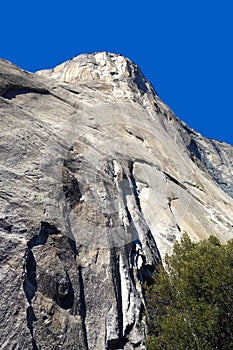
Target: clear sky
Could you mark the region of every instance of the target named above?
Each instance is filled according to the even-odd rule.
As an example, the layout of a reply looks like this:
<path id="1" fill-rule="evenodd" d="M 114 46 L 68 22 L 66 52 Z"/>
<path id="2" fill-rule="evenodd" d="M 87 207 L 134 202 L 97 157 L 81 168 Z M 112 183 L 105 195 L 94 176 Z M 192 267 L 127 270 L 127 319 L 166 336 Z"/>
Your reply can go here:
<path id="1" fill-rule="evenodd" d="M 162 100 L 167 103 L 174 112 L 191 127 L 208 137 L 213 138 L 233 144 L 233 114 L 232 110 L 233 94 L 233 49 L 233 0 L 227 0 L 152 0 L 136 1 L 126 0 L 108 1 L 76 0 L 56 1 L 50 0 L 20 1 L 2 1 L 0 27 L 1 31 L 0 50 L 0 57 L 7 59 L 25 69 L 31 71 L 53 67 L 77 54 L 98 51 L 108 51 L 122 54 L 128 57 L 138 64 L 145 75 L 151 81 Z"/>

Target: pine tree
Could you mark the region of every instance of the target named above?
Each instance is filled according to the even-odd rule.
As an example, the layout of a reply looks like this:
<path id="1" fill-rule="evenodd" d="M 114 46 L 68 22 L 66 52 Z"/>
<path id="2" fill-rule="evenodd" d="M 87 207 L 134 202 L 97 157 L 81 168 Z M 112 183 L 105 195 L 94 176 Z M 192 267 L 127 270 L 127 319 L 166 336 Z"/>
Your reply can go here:
<path id="1" fill-rule="evenodd" d="M 194 244 L 186 233 L 180 243 L 176 242 L 171 256 L 166 256 L 165 263 L 165 269 L 161 264 L 154 274 L 154 283 L 147 289 L 147 295 L 149 318 L 149 334 L 147 340 L 147 346 L 148 350 L 188 350 L 211 350 L 218 349 L 229 350 L 233 349 L 233 240 L 229 241 L 226 245 L 222 245 L 216 237 L 212 236 L 208 239 Z"/>

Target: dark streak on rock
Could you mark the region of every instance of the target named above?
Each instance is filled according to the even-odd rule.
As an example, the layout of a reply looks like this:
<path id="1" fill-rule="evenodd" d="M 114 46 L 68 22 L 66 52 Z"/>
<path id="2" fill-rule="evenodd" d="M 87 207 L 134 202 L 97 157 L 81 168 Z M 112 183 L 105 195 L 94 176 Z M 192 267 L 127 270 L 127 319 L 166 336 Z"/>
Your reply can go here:
<path id="1" fill-rule="evenodd" d="M 82 268 L 80 265 L 78 268 L 79 275 L 78 279 L 79 277 L 80 294 L 79 298 L 80 306 L 80 313 L 82 320 L 82 327 L 84 339 L 84 343 L 87 350 L 88 350 L 87 334 L 85 322 L 86 316 L 86 305 L 85 298 L 84 283 L 82 273 Z"/>
<path id="2" fill-rule="evenodd" d="M 112 247 L 111 250 L 110 262 L 112 267 L 112 276 L 114 288 L 117 304 L 118 320 L 119 338 L 123 338 L 123 319 L 122 304 L 121 285 L 121 279 L 119 267 L 119 255 L 116 247 Z"/>
<path id="3" fill-rule="evenodd" d="M 136 203 L 141 214 L 142 211 L 141 208 L 140 200 L 139 198 L 137 185 L 135 179 L 133 175 L 133 167 L 134 163 L 133 162 L 129 162 L 130 179 L 133 186 L 133 191 Z"/>
<path id="4" fill-rule="evenodd" d="M 32 300 L 34 297 L 37 290 L 36 267 L 36 261 L 32 250 L 34 246 L 44 245 L 47 241 L 49 234 L 55 234 L 60 233 L 55 226 L 50 224 L 46 222 L 40 222 L 39 234 L 35 236 L 27 243 L 27 247 L 25 251 L 23 269 L 23 287 L 26 298 L 29 304 L 29 306 L 26 311 L 27 326 L 30 331 L 32 338 L 32 344 L 33 350 L 38 350 L 38 348 L 33 334 L 34 324 L 37 320 L 32 306 Z"/>

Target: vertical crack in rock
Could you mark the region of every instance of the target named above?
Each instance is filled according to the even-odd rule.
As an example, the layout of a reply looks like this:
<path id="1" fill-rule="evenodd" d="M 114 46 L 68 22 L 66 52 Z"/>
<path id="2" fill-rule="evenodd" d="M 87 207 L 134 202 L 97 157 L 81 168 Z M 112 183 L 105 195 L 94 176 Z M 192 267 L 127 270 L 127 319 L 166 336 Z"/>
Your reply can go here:
<path id="1" fill-rule="evenodd" d="M 133 187 L 133 191 L 136 203 L 141 214 L 142 210 L 141 209 L 140 199 L 138 195 L 138 190 L 136 182 L 133 175 L 133 170 L 134 164 L 133 162 L 129 162 L 129 167 L 130 179 Z"/>
<path id="2" fill-rule="evenodd" d="M 79 185 L 78 181 L 75 176 L 75 172 L 77 171 L 77 167 L 75 170 L 74 163 L 75 159 L 71 152 L 75 149 L 72 146 L 72 149 L 71 147 L 67 156 L 68 157 L 64 162 L 62 171 L 62 175 L 63 191 L 65 196 L 67 200 L 70 204 L 71 209 L 73 209 L 76 204 L 79 203 L 80 199 L 82 196 Z"/>
<path id="3" fill-rule="evenodd" d="M 78 275 L 80 291 L 79 299 L 80 305 L 80 311 L 82 322 L 82 326 L 84 337 L 84 339 L 85 349 L 88 350 L 87 332 L 86 327 L 85 321 L 86 317 L 86 306 L 85 295 L 84 284 L 82 274 L 82 267 L 80 266 L 79 265 L 78 270 L 79 275 Z"/>
<path id="4" fill-rule="evenodd" d="M 34 322 L 37 321 L 32 304 L 33 299 L 37 290 L 37 283 L 36 274 L 37 276 L 36 267 L 36 261 L 33 252 L 33 247 L 40 245 L 44 245 L 47 241 L 49 234 L 54 234 L 59 233 L 55 226 L 53 226 L 45 222 L 41 222 L 39 230 L 39 234 L 35 236 L 27 243 L 27 247 L 25 251 L 24 259 L 23 272 L 23 287 L 26 298 L 29 304 L 26 311 L 27 326 L 30 331 L 32 338 L 32 345 L 34 350 L 38 349 L 36 342 L 34 338 L 34 331 L 33 333 L 34 326 Z"/>
<path id="5" fill-rule="evenodd" d="M 115 277 L 115 284 L 119 286 L 117 290 L 118 310 L 118 319 L 121 320 L 121 328 L 120 337 L 123 337 L 125 343 L 130 343 L 134 348 L 134 343 L 143 345 L 144 337 L 142 329 L 142 313 L 145 307 L 143 284 L 146 281 L 152 281 L 152 274 L 156 264 L 161 260 L 153 237 L 142 215 L 140 202 L 137 185 L 133 173 L 133 162 L 129 162 L 126 167 L 115 162 L 114 165 L 116 177 L 115 178 L 115 183 L 121 194 L 125 211 L 127 215 L 128 225 L 131 235 L 131 242 L 125 245 L 122 249 L 118 250 L 117 259 L 117 264 L 115 272 L 119 270 L 118 274 Z M 116 345 L 115 339 L 111 344 Z M 157 257 L 153 256 L 157 253 Z M 141 331 L 138 330 L 141 326 Z"/>
<path id="6" fill-rule="evenodd" d="M 30 305 L 33 298 L 37 289 L 36 274 L 36 262 L 32 251 L 31 248 L 27 247 L 25 253 L 24 257 L 23 276 L 23 284 L 24 290 L 27 300 Z"/>
<path id="7" fill-rule="evenodd" d="M 172 208 L 172 201 L 179 199 L 177 198 L 168 198 L 168 207 L 171 213 L 172 217 L 174 221 L 174 223 L 177 228 L 180 233 L 181 231 L 181 229 L 177 221 Z M 170 236 L 170 240 L 175 241 L 176 237 L 176 236 L 171 234 Z"/>
<path id="8" fill-rule="evenodd" d="M 76 244 L 73 240 L 63 235 L 55 226 L 45 222 L 41 222 L 39 232 L 40 233 L 28 241 L 25 257 L 23 276 L 24 280 L 23 285 L 25 295 L 29 305 L 26 312 L 27 322 L 27 326 L 31 335 L 33 349 L 38 349 L 42 346 L 46 347 L 49 342 L 55 347 L 60 348 L 74 349 L 77 342 L 79 345 L 79 349 L 88 350 L 86 324 L 85 326 L 86 309 L 84 285 L 81 268 L 77 266 L 76 258 L 78 255 Z M 41 331 L 43 334 L 43 339 L 41 339 Z"/>
<path id="9" fill-rule="evenodd" d="M 112 273 L 112 277 L 114 288 L 116 304 L 117 304 L 117 311 L 118 331 L 117 338 L 113 339 L 107 339 L 107 349 L 109 350 L 114 349 L 113 346 L 120 346 L 120 343 L 124 337 L 123 336 L 123 319 L 122 304 L 121 283 L 121 279 L 119 267 L 119 257 L 118 248 L 114 247 L 110 249 L 110 261 L 112 269 L 111 268 Z"/>

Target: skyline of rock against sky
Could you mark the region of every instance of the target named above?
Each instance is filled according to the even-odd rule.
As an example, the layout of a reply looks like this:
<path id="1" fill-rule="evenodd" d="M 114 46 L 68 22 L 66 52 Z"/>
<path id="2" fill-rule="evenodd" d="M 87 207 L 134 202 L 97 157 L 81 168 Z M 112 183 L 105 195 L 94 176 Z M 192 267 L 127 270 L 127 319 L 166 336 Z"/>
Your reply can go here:
<path id="1" fill-rule="evenodd" d="M 52 70 L 44 70 L 34 74 L 26 72 L 7 61 L 0 60 L 0 114 L 1 130 L 0 145 L 1 153 L 0 192 L 0 290 L 2 301 L 0 305 L 0 346 L 2 350 L 60 349 L 107 350 L 145 350 L 146 317 L 145 312 L 144 282 L 151 283 L 153 269 L 163 260 L 166 253 L 171 253 L 174 242 L 186 232 L 194 242 L 214 235 L 224 242 L 233 237 L 232 223 L 233 211 L 233 147 L 225 143 L 207 139 L 181 121 L 159 97 L 138 66 L 124 56 L 103 52 L 75 57 Z"/>
<path id="2" fill-rule="evenodd" d="M 1 10 L 3 14 L 0 25 L 1 30 L 4 34 L 1 41 L 0 56 L 29 71 L 36 71 L 40 69 L 51 68 L 79 54 L 100 51 L 114 52 L 128 57 L 136 63 L 151 82 L 160 96 L 181 119 L 204 136 L 233 144 L 232 134 L 233 126 L 233 120 L 231 104 L 232 94 L 233 68 L 232 69 L 233 53 L 231 47 L 233 27 L 233 23 L 231 18 L 233 3 L 229 0 L 222 2 L 208 0 L 204 2 L 200 0 L 191 3 L 184 0 L 160 2 L 150 0 L 145 3 L 139 3 L 130 0 L 126 2 L 120 0 L 116 7 L 104 0 L 98 3 L 91 1 L 87 3 L 71 0 L 61 7 L 52 1 L 48 2 L 43 0 L 38 3 L 32 3 L 27 0 L 20 3 L 3 2 Z"/>

